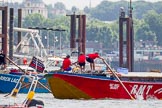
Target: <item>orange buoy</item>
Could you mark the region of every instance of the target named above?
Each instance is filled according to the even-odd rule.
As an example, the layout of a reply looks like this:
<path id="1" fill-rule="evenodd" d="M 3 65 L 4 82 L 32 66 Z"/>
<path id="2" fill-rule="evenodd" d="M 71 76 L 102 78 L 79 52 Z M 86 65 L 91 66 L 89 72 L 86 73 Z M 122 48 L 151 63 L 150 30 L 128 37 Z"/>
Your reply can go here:
<path id="1" fill-rule="evenodd" d="M 23 58 L 23 64 L 26 65 L 27 63 L 27 59 L 25 58 Z"/>

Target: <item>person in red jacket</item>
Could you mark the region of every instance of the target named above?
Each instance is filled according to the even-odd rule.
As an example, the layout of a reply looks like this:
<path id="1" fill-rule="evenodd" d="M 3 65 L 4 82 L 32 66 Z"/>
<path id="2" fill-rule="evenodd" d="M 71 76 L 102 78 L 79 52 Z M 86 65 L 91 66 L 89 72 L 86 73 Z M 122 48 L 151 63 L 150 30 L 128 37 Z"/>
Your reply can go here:
<path id="1" fill-rule="evenodd" d="M 80 55 L 78 57 L 78 63 L 82 72 L 83 70 L 84 72 L 85 68 L 86 57 L 85 54 L 83 52 L 80 52 Z"/>
<path id="2" fill-rule="evenodd" d="M 66 58 L 64 58 L 62 65 L 61 69 L 62 67 L 62 71 L 71 71 L 72 68 L 70 67 L 71 65 L 70 55 L 67 55 Z"/>
<path id="3" fill-rule="evenodd" d="M 95 71 L 95 65 L 94 60 L 97 58 L 104 60 L 103 58 L 99 56 L 98 52 L 96 52 L 94 53 L 88 54 L 86 57 L 87 62 L 91 63 L 90 64 L 91 71 Z"/>

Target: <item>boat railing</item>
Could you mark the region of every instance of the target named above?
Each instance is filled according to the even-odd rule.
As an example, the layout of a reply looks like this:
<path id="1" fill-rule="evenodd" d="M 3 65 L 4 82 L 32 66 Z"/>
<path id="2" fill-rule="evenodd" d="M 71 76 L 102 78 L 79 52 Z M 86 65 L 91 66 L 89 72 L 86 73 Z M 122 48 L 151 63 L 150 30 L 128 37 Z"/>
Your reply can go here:
<path id="1" fill-rule="evenodd" d="M 28 90 L 28 92 L 27 96 L 21 105 L 22 107 L 26 108 L 30 103 L 34 97 L 35 93 L 35 90 L 37 86 L 39 78 L 37 77 L 39 76 L 33 76 L 25 75 L 21 75 L 21 76 L 18 81 L 16 85 L 13 89 L 11 93 L 10 94 L 5 96 L 6 98 L 6 96 L 10 96 L 16 98 L 19 92 L 23 85 L 23 83 L 25 80 L 29 80 L 30 86 Z"/>

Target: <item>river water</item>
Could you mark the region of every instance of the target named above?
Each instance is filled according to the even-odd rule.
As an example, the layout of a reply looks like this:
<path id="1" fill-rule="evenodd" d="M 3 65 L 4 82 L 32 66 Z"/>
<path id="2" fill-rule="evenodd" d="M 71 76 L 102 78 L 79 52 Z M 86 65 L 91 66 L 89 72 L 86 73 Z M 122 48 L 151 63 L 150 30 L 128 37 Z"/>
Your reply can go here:
<path id="1" fill-rule="evenodd" d="M 42 100 L 44 102 L 45 106 L 44 108 L 162 108 L 162 100 L 116 100 L 112 99 L 98 100 L 82 100 L 64 99 L 55 99 L 52 94 L 48 93 L 43 93 L 45 94 L 40 93 L 36 93 L 34 98 L 40 100 Z M 9 97 L 3 97 L 7 94 L 0 94 L 0 105 L 5 104 L 22 103 L 26 97 L 28 95 L 24 94 L 18 94 L 17 98 Z"/>

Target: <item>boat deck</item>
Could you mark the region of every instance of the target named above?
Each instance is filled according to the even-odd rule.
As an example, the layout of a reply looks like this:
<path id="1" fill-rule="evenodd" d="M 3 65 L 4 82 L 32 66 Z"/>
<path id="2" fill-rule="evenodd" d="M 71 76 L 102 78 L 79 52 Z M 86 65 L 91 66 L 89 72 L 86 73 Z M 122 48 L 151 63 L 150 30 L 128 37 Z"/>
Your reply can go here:
<path id="1" fill-rule="evenodd" d="M 147 77 L 152 78 L 162 78 L 162 73 L 152 72 L 128 72 L 128 74 L 121 74 L 121 77 L 146 77 L 149 78 Z"/>

